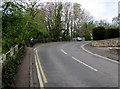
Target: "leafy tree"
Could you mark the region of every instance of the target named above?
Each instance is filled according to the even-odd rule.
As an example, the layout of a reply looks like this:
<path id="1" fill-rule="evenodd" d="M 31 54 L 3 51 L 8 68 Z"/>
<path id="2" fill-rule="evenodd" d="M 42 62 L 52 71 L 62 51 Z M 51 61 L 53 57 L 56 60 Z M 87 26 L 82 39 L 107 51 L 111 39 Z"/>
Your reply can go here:
<path id="1" fill-rule="evenodd" d="M 65 3 L 63 3 L 63 7 L 62 20 L 62 40 L 70 40 L 70 38 L 72 38 L 72 27 L 71 26 L 73 21 L 72 20 L 72 9 L 71 11 L 72 8 L 71 3 L 67 2 Z M 71 33 L 70 35 L 70 31 L 71 29 Z M 71 37 L 70 36 L 71 34 Z"/>
<path id="2" fill-rule="evenodd" d="M 62 3 L 58 3 L 57 9 L 55 9 L 55 20 L 54 33 L 53 31 L 54 36 L 53 36 L 55 41 L 57 41 L 59 39 L 61 31 L 61 13 L 62 7 Z"/>
<path id="3" fill-rule="evenodd" d="M 2 45 L 3 43 L 2 47 L 3 45 L 3 51 L 7 49 L 8 49 L 16 44 L 20 43 L 22 40 L 22 36 L 21 38 L 22 34 L 24 25 L 26 18 L 24 15 L 22 10 L 20 10 L 22 9 L 18 7 L 20 6 L 12 2 L 7 2 L 1 7 L 3 7 L 3 11 L 2 14 L 3 12 L 2 21 L 2 29 L 3 27 L 2 32 L 2 34 L 3 38 L 2 38 L 3 40 Z"/>
<path id="4" fill-rule="evenodd" d="M 36 39 L 39 39 L 35 36 L 39 34 L 37 33 L 42 33 L 38 35 L 43 35 L 41 39 L 43 39 L 43 41 L 47 34 L 48 35 L 49 35 L 46 30 L 46 28 L 44 24 L 45 23 L 40 23 L 40 21 L 38 21 L 38 19 L 37 15 L 39 10 L 32 6 L 32 9 L 28 8 L 27 9 L 25 8 L 24 10 L 24 6 L 23 6 L 20 4 L 12 2 L 5 2 L 2 7 L 3 7 L 3 15 L 2 19 L 3 31 L 2 36 L 3 34 L 3 39 L 2 43 L 3 51 L 6 52 L 12 47 L 16 44 L 18 44 L 22 43 L 28 45 L 29 43 L 28 44 L 28 39 L 30 39 L 30 37 L 34 37 Z M 35 40 L 37 41 L 39 40 Z"/>
<path id="5" fill-rule="evenodd" d="M 85 37 L 86 40 L 91 40 L 92 36 L 92 29 L 96 26 L 92 23 L 94 22 L 88 22 L 90 23 L 85 23 L 81 26 L 80 31 L 81 35 L 79 36 Z"/>

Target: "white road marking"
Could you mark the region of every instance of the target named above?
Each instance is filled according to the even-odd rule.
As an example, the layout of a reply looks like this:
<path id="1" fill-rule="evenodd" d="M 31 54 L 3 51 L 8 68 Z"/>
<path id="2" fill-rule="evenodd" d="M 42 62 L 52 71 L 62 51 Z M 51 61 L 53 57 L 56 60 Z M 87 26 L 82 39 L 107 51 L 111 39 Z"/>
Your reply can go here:
<path id="1" fill-rule="evenodd" d="M 67 54 L 62 48 L 61 51 L 65 54 Z"/>
<path id="2" fill-rule="evenodd" d="M 84 46 L 88 44 L 87 42 L 85 45 L 84 43 L 81 47 L 83 50 L 95 56 L 97 56 L 110 61 L 117 63 L 120 63 L 116 61 L 106 57 L 96 54 L 93 53 L 84 48 Z"/>
<path id="3" fill-rule="evenodd" d="M 95 71 L 99 71 L 98 70 L 94 68 L 83 62 L 79 60 L 74 57 L 72 57 L 74 60 L 90 68 Z"/>

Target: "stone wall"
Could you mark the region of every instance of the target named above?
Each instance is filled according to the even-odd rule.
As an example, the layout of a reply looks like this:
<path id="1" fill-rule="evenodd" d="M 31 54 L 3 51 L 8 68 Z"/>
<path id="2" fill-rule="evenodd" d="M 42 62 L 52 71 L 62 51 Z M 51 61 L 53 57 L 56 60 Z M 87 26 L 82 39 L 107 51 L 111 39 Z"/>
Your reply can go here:
<path id="1" fill-rule="evenodd" d="M 106 40 L 102 40 L 96 41 L 92 41 L 92 46 L 97 47 L 108 47 L 120 45 L 120 39 L 108 39 Z"/>
<path id="2" fill-rule="evenodd" d="M 111 52 L 109 53 L 120 55 L 120 49 L 118 48 L 111 48 L 113 49 L 109 49 L 108 52 Z"/>

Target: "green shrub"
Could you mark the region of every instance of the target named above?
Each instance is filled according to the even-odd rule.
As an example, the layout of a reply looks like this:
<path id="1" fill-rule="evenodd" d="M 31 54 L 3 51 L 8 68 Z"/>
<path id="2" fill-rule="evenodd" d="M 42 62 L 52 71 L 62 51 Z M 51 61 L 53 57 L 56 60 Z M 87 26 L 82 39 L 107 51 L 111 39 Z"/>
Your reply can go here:
<path id="1" fill-rule="evenodd" d="M 108 28 L 110 29 L 106 29 L 106 33 L 107 31 L 106 36 L 107 39 L 114 38 L 118 38 L 119 36 L 119 29 L 117 28 Z"/>
<path id="2" fill-rule="evenodd" d="M 4 61 L 2 71 L 2 86 L 5 87 L 15 87 L 14 83 L 15 81 L 15 74 L 17 70 L 17 68 L 21 62 L 21 60 L 23 57 L 25 50 L 23 45 L 19 50 L 17 54 L 11 57 L 12 56 L 7 56 L 7 59 Z"/>
<path id="3" fill-rule="evenodd" d="M 105 39 L 106 35 L 106 31 L 104 27 L 100 26 L 95 28 L 94 28 L 92 32 L 93 38 L 93 40 L 101 40 Z"/>

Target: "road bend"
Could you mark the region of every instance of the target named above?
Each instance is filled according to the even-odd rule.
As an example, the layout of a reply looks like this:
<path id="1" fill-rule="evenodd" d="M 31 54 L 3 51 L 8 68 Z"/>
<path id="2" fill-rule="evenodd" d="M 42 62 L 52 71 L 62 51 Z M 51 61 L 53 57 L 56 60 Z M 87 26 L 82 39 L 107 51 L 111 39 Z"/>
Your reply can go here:
<path id="1" fill-rule="evenodd" d="M 36 49 L 38 53 L 38 55 L 42 68 L 43 72 L 44 70 L 44 74 L 46 77 L 47 81 L 45 84 L 43 81 L 44 87 L 118 87 L 118 63 L 113 62 L 97 56 L 90 54 L 84 50 L 83 50 L 81 46 L 89 42 L 87 42 L 81 41 L 83 42 L 64 42 L 52 43 L 38 46 Z"/>

